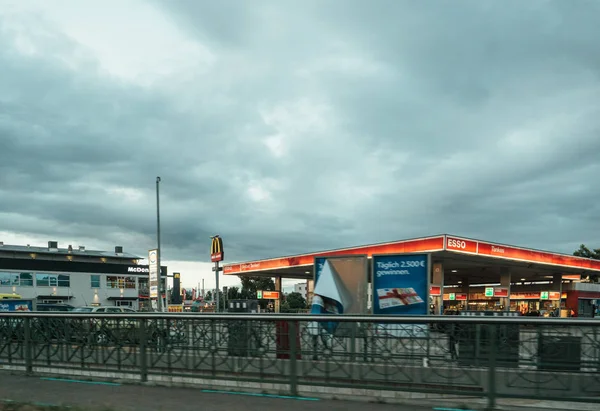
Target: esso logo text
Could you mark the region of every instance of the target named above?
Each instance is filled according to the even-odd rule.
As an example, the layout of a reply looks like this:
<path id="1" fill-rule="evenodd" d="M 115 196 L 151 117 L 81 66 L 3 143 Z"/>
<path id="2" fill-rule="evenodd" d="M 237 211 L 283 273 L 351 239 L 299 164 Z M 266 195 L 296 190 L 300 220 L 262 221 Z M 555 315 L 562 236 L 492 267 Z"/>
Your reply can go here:
<path id="1" fill-rule="evenodd" d="M 461 249 L 466 249 L 467 245 L 466 241 L 450 238 L 448 238 L 447 241 L 447 246 L 448 248 Z"/>

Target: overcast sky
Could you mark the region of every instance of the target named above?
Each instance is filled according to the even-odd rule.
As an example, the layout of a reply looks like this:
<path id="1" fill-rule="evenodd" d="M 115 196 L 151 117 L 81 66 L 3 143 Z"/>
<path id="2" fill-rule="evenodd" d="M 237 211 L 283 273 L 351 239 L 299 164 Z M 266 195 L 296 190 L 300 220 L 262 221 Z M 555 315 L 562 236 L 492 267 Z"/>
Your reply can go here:
<path id="1" fill-rule="evenodd" d="M 274 0 L 270 1 L 0 0 L 0 239 L 7 243 L 44 245 L 49 240 L 101 249 L 122 245 L 127 251 L 144 255 L 156 244 L 155 177 L 161 175 L 162 254 L 171 271 L 181 271 L 185 285 L 195 285 L 205 276 L 207 288 L 214 282 L 208 262 L 209 234 L 222 234 L 229 262 L 444 233 L 570 253 L 581 243 L 600 247 L 600 101 L 600 1 L 529 1 Z"/>

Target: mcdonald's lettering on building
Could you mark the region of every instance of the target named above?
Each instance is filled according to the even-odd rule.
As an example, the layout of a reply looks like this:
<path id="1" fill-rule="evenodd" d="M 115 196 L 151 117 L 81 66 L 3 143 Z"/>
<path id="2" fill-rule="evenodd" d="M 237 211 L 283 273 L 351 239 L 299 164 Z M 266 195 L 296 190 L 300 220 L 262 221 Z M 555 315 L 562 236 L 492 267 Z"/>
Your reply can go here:
<path id="1" fill-rule="evenodd" d="M 210 254 L 211 252 L 211 260 L 212 262 L 216 262 L 223 261 L 224 257 L 223 243 L 222 238 L 218 237 L 214 237 L 215 238 L 212 238 Z"/>

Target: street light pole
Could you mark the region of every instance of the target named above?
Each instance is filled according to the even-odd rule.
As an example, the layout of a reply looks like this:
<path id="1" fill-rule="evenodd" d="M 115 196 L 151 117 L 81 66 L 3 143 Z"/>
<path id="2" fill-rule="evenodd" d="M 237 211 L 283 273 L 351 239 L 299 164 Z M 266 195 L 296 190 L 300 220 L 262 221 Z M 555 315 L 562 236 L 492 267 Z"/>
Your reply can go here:
<path id="1" fill-rule="evenodd" d="M 162 284 L 161 261 L 161 253 L 160 220 L 160 208 L 159 185 L 160 181 L 161 183 L 161 179 L 158 175 L 156 178 L 156 199 L 157 221 L 157 254 L 158 276 L 158 288 L 157 309 L 159 312 L 163 312 L 162 303 L 162 295 L 161 288 Z"/>

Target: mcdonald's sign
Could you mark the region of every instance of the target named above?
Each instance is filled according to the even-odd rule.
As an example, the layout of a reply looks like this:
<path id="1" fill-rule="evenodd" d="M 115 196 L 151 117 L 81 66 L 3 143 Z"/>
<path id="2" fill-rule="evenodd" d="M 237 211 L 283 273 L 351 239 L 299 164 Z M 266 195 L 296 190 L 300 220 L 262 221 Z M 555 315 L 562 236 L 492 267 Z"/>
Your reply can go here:
<path id="1" fill-rule="evenodd" d="M 210 253 L 211 253 L 211 261 L 214 262 L 224 261 L 224 256 L 223 243 L 222 238 L 216 236 L 212 238 Z"/>

